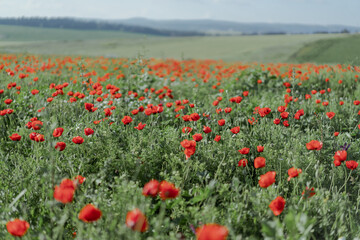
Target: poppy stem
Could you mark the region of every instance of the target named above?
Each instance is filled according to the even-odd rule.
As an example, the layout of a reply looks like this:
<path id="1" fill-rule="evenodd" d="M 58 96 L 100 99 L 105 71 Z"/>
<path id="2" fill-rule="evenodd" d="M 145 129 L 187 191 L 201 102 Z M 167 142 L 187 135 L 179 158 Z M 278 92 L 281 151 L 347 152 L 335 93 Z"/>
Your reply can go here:
<path id="1" fill-rule="evenodd" d="M 346 177 L 347 173 L 347 171 L 344 166 L 345 174 L 345 181 L 343 185 L 339 190 L 338 192 L 339 194 L 342 189 L 342 188 L 346 188 L 343 190 L 345 190 L 346 193 L 347 187 L 346 189 L 347 183 L 351 176 L 352 170 L 351 170 L 349 175 L 347 176 Z"/>

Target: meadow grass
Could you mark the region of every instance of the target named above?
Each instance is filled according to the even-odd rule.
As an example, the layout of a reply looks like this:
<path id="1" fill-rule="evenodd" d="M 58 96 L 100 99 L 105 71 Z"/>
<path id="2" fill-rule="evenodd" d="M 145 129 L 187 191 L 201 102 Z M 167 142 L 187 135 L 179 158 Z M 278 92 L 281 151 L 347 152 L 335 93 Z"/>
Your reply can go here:
<path id="1" fill-rule="evenodd" d="M 343 63 L 353 65 L 360 65 L 360 49 L 359 45 L 360 41 L 360 35 L 356 34 L 344 38 L 324 39 L 308 43 L 303 47 L 298 50 L 293 56 L 291 56 L 290 60 L 296 60 L 300 62 L 306 62 L 329 63 Z"/>
<path id="2" fill-rule="evenodd" d="M 126 57 L 135 58 L 141 55 L 145 57 L 187 59 L 212 59 L 229 61 L 260 62 L 287 62 L 290 57 L 307 43 L 323 39 L 329 39 L 342 37 L 347 35 L 333 34 L 281 35 L 247 36 L 191 37 L 160 37 L 138 34 L 120 32 L 102 31 L 83 31 L 12 26 L 0 25 L 0 51 L 14 53 L 45 54 L 57 54 L 89 56 Z M 291 59 L 292 62 L 297 62 L 297 59 Z"/>
<path id="3" fill-rule="evenodd" d="M 334 154 L 343 149 L 345 143 L 349 144 L 347 160 L 359 161 L 360 109 L 353 101 L 359 100 L 358 68 L 331 66 L 276 64 L 231 64 L 219 61 L 182 61 L 168 60 L 87 58 L 53 57 L 2 54 L 0 63 L 1 73 L 0 89 L 5 90 L 0 95 L 1 124 L 0 139 L 0 222 L 3 226 L 0 231 L 0 239 L 14 239 L 6 230 L 5 224 L 16 217 L 28 221 L 31 226 L 22 239 L 72 239 L 75 231 L 77 239 L 197 239 L 191 228 L 197 228 L 207 223 L 216 223 L 226 227 L 229 233 L 228 239 L 330 239 L 359 237 L 359 212 L 360 194 L 358 169 L 349 170 L 344 162 L 337 168 L 334 164 Z M 158 197 L 153 198 L 142 196 L 142 188 L 152 179 L 174 183 L 181 193 L 175 198 L 163 201 Z M 71 203 L 63 204 L 54 199 L 54 188 L 65 178 L 74 179 L 78 174 L 86 178 L 85 182 L 78 186 Z M 134 232 L 125 225 L 126 213 L 137 207 L 147 216 L 149 227 L 145 233 Z M 101 218 L 94 223 L 85 223 L 78 218 L 80 210 L 91 202 L 103 212 Z M 196 143 L 196 151 L 187 160 L 181 142 L 186 139 L 192 140 L 195 133 L 202 133 L 203 139 Z M 282 196 L 286 202 L 284 210 L 276 217 L 268 205 L 278 196 Z M 276 171 L 275 183 L 266 188 L 259 187 L 259 177 L 269 171 Z M 39 131 L 25 126 L 36 116 L 43 124 Z M 323 143 L 321 150 L 308 150 L 307 145 L 312 139 Z M 254 169 L 254 159 L 260 156 L 267 160 L 263 168 Z M 293 167 L 303 170 L 288 182 L 288 170 Z M 33 132 L 44 135 L 44 142 L 32 141 L 29 135 Z M 279 106 L 287 106 L 288 119 L 280 117 Z M 186 116 L 196 113 L 201 117 L 195 121 L 185 121 Z M 60 127 L 65 130 L 60 137 L 53 137 L 53 130 Z M 62 152 L 54 149 L 58 142 L 66 142 L 66 147 Z M 22 137 L 20 141 L 13 141 L 8 137 L 16 132 Z M 86 111 L 84 103 L 93 103 L 97 110 Z M 84 138 L 84 143 L 76 144 L 71 140 L 78 135 Z M 310 198 L 302 192 L 313 187 L 315 195 Z M 121 120 L 129 115 L 134 120 L 126 126 Z M 91 128 L 96 132 L 89 136 L 84 135 L 84 128 Z M 247 158 L 248 164 L 244 167 L 238 166 L 239 160 Z M 140 122 L 147 124 L 143 130 L 133 129 Z M 239 153 L 241 148 L 251 148 L 247 156 Z M 298 119 L 293 116 L 302 108 L 305 114 Z M 213 129 L 208 135 L 203 132 L 204 125 Z M 241 130 L 236 135 L 230 129 L 239 126 Z M 242 101 L 238 104 L 231 99 L 240 96 Z M 262 114 L 265 107 L 272 110 L 267 115 Z M 329 119 L 327 112 L 334 112 L 336 117 Z M 190 133 L 183 132 L 184 127 L 193 128 Z M 225 126 L 218 125 L 220 118 L 225 120 Z M 221 135 L 221 141 L 214 141 L 215 135 Z M 257 146 L 264 146 L 264 152 L 257 151 Z M 273 123 L 276 118 L 281 119 L 279 125 Z M 152 113 L 146 115 L 141 106 Z M 6 99 L 12 99 L 13 103 L 5 104 Z M 35 89 L 40 91 L 35 95 L 30 92 Z M 132 110 L 140 110 L 135 116 Z"/>

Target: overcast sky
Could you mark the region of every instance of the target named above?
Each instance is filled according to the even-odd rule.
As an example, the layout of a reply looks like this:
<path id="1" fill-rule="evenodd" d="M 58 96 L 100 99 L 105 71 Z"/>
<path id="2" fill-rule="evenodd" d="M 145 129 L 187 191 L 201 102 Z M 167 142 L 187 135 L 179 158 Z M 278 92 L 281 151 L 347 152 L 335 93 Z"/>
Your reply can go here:
<path id="1" fill-rule="evenodd" d="M 136 17 L 142 17 L 154 19 L 205 19 L 226 20 L 240 22 L 292 23 L 319 24 L 323 25 L 336 24 L 360 26 L 360 0 L 0 0 L 0 17 L 40 16 L 53 17 L 63 16 L 70 17 L 112 19 L 122 19 Z"/>

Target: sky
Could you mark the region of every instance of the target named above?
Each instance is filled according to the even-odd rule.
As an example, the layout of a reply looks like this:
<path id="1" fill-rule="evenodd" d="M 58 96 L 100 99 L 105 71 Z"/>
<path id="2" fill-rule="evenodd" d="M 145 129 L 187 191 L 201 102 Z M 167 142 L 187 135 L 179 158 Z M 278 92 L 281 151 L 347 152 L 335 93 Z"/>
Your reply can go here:
<path id="1" fill-rule="evenodd" d="M 225 20 L 239 22 L 294 23 L 327 25 L 336 24 L 354 26 L 360 26 L 360 0 L 0 0 L 0 17 L 19 17 L 24 16 L 28 17 L 32 16 L 51 17 L 69 17 L 105 19 L 123 19 L 137 17 L 141 17 L 153 19 L 202 19 Z"/>

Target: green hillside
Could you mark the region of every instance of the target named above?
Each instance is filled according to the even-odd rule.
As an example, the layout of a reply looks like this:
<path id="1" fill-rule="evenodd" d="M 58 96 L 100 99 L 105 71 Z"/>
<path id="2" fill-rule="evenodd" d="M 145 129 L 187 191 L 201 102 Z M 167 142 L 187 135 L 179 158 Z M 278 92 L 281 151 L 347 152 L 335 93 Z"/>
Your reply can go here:
<path id="1" fill-rule="evenodd" d="M 309 43 L 297 51 L 290 59 L 292 61 L 306 62 L 329 63 L 347 63 L 355 65 L 360 65 L 360 35 L 351 35 L 351 36 L 339 38 L 328 39 L 324 39 Z"/>
<path id="2" fill-rule="evenodd" d="M 131 57 L 136 57 L 140 54 L 146 57 L 188 59 L 186 58 L 203 59 L 220 59 L 230 61 L 285 62 L 296 52 L 308 43 L 323 39 L 339 38 L 346 35 L 332 34 L 298 35 L 235 36 L 230 36 L 214 37 L 210 36 L 202 37 L 163 37 L 111 31 L 85 31 L 58 29 L 38 28 L 0 25 L 0 52 L 15 53 L 46 54 L 71 55 L 94 56 Z"/>

